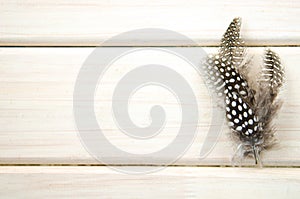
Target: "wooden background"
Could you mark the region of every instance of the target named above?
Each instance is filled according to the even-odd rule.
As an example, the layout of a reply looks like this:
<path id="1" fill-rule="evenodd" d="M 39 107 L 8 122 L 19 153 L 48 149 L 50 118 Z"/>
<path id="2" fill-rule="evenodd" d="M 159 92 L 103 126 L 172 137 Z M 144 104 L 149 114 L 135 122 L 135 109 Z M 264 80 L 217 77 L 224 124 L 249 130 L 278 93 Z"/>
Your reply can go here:
<path id="1" fill-rule="evenodd" d="M 267 0 L 263 1 L 255 0 L 250 2 L 234 0 L 228 1 L 186 0 L 149 1 L 143 0 L 110 1 L 102 0 L 69 0 L 55 1 L 45 0 L 0 0 L 0 183 L 0 198 L 51 198 L 55 197 L 76 198 L 208 198 L 268 198 L 299 198 L 300 190 L 300 124 L 298 120 L 300 116 L 299 64 L 300 60 L 300 2 L 295 0 Z M 199 155 L 209 125 L 211 109 L 209 97 L 201 80 L 188 69 L 182 72 L 194 89 L 199 103 L 200 118 L 204 118 L 198 128 L 199 133 L 189 150 L 178 161 L 161 171 L 146 175 L 126 175 L 110 169 L 91 157 L 80 142 L 73 116 L 73 94 L 74 84 L 80 68 L 95 46 L 110 47 L 101 45 L 105 40 L 126 31 L 142 28 L 161 28 L 176 31 L 193 39 L 208 52 L 216 51 L 221 37 L 231 20 L 238 16 L 243 18 L 242 33 L 248 47 L 248 55 L 260 55 L 267 46 L 279 54 L 286 69 L 286 85 L 283 93 L 284 105 L 277 119 L 279 145 L 274 149 L 263 154 L 264 168 L 253 168 L 252 160 L 247 160 L 242 168 L 231 168 L 231 158 L 234 148 L 226 133 L 228 129 L 224 128 L 216 146 L 206 159 L 200 160 Z M 132 101 L 132 118 L 140 124 L 147 123 L 147 106 L 159 103 L 165 106 L 171 116 L 177 115 L 179 105 L 172 97 L 156 89 L 150 90 L 136 96 Z M 114 82 L 108 78 L 103 83 L 103 93 L 96 94 L 97 104 L 97 117 L 104 119 L 104 124 L 112 142 L 125 150 L 137 150 L 132 145 L 132 141 L 124 139 L 113 120 L 109 119 L 110 92 L 114 87 Z M 147 153 L 152 149 L 163 146 L 170 140 L 180 125 L 180 118 L 171 117 L 163 135 L 153 142 L 138 148 L 140 153 Z M 131 46 L 157 47 L 162 46 L 188 46 L 183 40 L 154 40 L 150 42 L 133 38 L 114 43 L 114 47 Z M 146 58 L 147 53 L 135 60 L 124 60 L 116 65 L 111 72 L 112 77 L 117 77 L 128 71 L 133 63 L 139 63 Z M 118 167 L 142 167 L 151 166 L 143 162 L 123 161 L 119 162 Z M 166 58 L 160 54 L 154 58 L 158 63 Z M 253 57 L 259 64 L 260 56 Z"/>

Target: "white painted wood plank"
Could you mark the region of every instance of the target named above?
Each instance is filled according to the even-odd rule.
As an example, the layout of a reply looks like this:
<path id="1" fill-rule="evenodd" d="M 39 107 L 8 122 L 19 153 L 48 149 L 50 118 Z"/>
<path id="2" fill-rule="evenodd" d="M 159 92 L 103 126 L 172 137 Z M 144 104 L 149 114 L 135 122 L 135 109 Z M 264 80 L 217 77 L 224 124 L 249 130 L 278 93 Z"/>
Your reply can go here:
<path id="1" fill-rule="evenodd" d="M 74 85 L 78 71 L 86 58 L 92 52 L 93 48 L 0 48 L 0 164 L 24 164 L 28 163 L 41 164 L 66 164 L 99 163 L 90 156 L 81 143 L 74 124 L 72 101 Z M 112 67 L 103 83 L 103 94 L 96 93 L 97 118 L 101 120 L 108 139 L 114 144 L 124 150 L 146 153 L 157 150 L 166 145 L 176 134 L 180 125 L 178 114 L 179 105 L 174 98 L 166 93 L 156 89 L 141 93 L 132 99 L 131 115 L 134 121 L 141 125 L 147 124 L 149 111 L 147 106 L 161 103 L 169 114 L 168 123 L 161 136 L 151 142 L 134 142 L 123 135 L 114 122 L 110 114 L 110 94 L 114 87 L 114 81 L 140 61 L 146 58 L 141 56 L 136 59 L 126 59 Z M 287 83 L 284 94 L 285 103 L 277 121 L 279 145 L 274 149 L 263 154 L 264 165 L 300 166 L 300 125 L 298 121 L 300 114 L 299 100 L 300 92 L 298 88 L 300 72 L 298 65 L 300 54 L 300 48 L 293 48 L 281 47 L 272 49 L 279 53 L 286 68 L 287 76 Z M 232 142 L 228 139 L 226 127 L 222 130 L 222 134 L 214 149 L 207 158 L 200 160 L 199 153 L 205 139 L 210 122 L 210 116 L 211 108 L 209 98 L 201 78 L 188 67 L 181 70 L 183 76 L 195 91 L 198 100 L 201 120 L 198 125 L 198 134 L 191 147 L 182 158 L 175 163 L 181 165 L 228 165 L 234 149 Z M 155 59 L 158 63 L 163 60 L 170 65 L 178 69 L 171 59 L 166 61 L 165 56 L 156 55 Z M 148 160 L 137 162 L 127 160 L 118 162 L 120 164 L 145 164 Z M 250 48 L 249 53 L 262 53 L 263 48 Z M 119 161 L 119 157 L 107 156 L 113 160 Z M 217 48 L 204 48 L 208 51 L 215 51 Z M 250 160 L 246 164 L 254 163 Z"/>
<path id="2" fill-rule="evenodd" d="M 105 167 L 1 167 L 0 174 L 1 185 L 0 188 L 1 197 L 6 198 L 52 198 L 56 197 L 63 198 L 165 198 L 233 198 L 231 199 L 240 198 L 271 198 L 278 199 L 285 198 L 287 199 L 298 198 L 300 193 L 300 169 L 268 168 L 264 169 L 238 168 L 200 168 L 178 167 L 168 168 L 153 174 L 143 175 L 126 175 L 110 170 Z"/>
<path id="3" fill-rule="evenodd" d="M 68 46 L 92 46 L 99 45 L 108 38 L 127 31 L 144 28 L 160 28 L 175 31 L 195 40 L 200 45 L 217 45 L 229 22 L 235 17 L 242 17 L 244 21 L 242 33 L 246 40 L 248 45 L 300 45 L 300 2 L 296 0 L 268 0 L 262 1 L 258 0 L 246 1 L 232 0 L 228 1 L 218 0 L 211 1 L 205 0 L 191 0 L 187 1 L 173 0 L 162 1 L 132 0 L 123 1 L 119 0 L 106 1 L 90 0 L 63 0 L 58 2 L 49 0 L 38 1 L 28 0 L 23 1 L 13 0 L 0 0 L 0 44 L 4 46 L 22 45 L 27 46 L 35 45 Z M 186 45 L 186 42 L 179 39 L 165 40 L 160 40 L 159 36 L 151 42 L 136 37 L 116 42 L 115 45 L 172 45 Z"/>

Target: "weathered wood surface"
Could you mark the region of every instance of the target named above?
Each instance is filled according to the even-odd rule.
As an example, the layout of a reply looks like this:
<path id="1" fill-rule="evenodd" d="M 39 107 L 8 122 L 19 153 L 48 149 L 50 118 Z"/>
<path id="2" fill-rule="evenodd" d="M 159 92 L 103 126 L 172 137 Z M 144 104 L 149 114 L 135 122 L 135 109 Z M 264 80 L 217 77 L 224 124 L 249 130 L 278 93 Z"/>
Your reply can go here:
<path id="1" fill-rule="evenodd" d="M 261 169 L 247 168 L 223 168 L 171 167 L 153 174 L 143 175 L 126 175 L 116 172 L 104 167 L 1 167 L 0 175 L 1 185 L 0 190 L 1 198 L 62 198 L 158 198 L 239 198 L 252 199 L 254 195 L 257 198 L 272 198 L 276 199 L 287 198 L 298 198 L 300 193 L 300 169 L 270 168 Z"/>
<path id="2" fill-rule="evenodd" d="M 242 17 L 244 21 L 243 28 L 243 33 L 248 45 L 300 45 L 300 2 L 296 0 L 280 1 L 268 0 L 262 1 L 258 0 L 246 1 L 232 0 L 228 1 L 216 0 L 212 1 L 200 0 L 181 1 L 177 0 L 159 1 L 135 0 L 121 1 L 117 0 L 109 1 L 87 0 L 64 0 L 60 1 L 42 0 L 35 1 L 29 0 L 22 1 L 16 0 L 0 0 L 0 45 L 5 46 L 93 46 L 99 45 L 108 38 L 127 31 L 144 28 L 156 28 L 167 29 L 181 33 L 196 41 L 200 45 L 217 45 L 222 34 L 233 17 Z M 142 38 L 135 37 L 118 41 L 113 45 L 135 45 L 165 45 L 169 46 L 186 45 L 185 41 L 174 38 L 167 40 L 157 37 L 150 42 L 146 42 L 144 34 Z"/>
<path id="3" fill-rule="evenodd" d="M 75 0 L 52 1 L 48 0 L 0 0 L 0 189 L 0 198 L 191 198 L 300 198 L 300 172 L 299 168 L 300 164 L 300 89 L 300 70 L 298 66 L 300 61 L 300 1 L 294 0 L 241 1 L 237 0 L 221 1 L 191 0 L 187 1 L 173 0 L 162 1 L 132 0 L 123 1 Z M 249 47 L 249 55 L 262 54 L 264 46 L 268 46 L 279 54 L 286 69 L 286 85 L 282 96 L 284 104 L 276 121 L 279 144 L 273 149 L 264 153 L 262 159 L 266 168 L 236 168 L 218 167 L 224 165 L 231 165 L 230 161 L 235 149 L 227 134 L 228 130 L 225 125 L 213 151 L 204 159 L 199 159 L 199 155 L 211 123 L 212 105 L 207 91 L 200 76 L 187 64 L 178 59 L 162 53 L 150 51 L 129 57 L 124 57 L 110 67 L 95 93 L 95 110 L 97 118 L 101 123 L 107 139 L 120 149 L 132 153 L 147 154 L 167 146 L 177 133 L 180 126 L 180 105 L 174 96 L 162 88 L 154 87 L 146 87 L 137 92 L 131 99 L 129 113 L 136 125 L 145 126 L 150 123 L 149 114 L 150 106 L 161 104 L 167 113 L 167 124 L 160 135 L 148 140 L 134 140 L 124 135 L 118 128 L 111 114 L 111 96 L 118 79 L 136 66 L 153 62 L 170 66 L 185 78 L 195 92 L 200 113 L 197 134 L 193 143 L 183 156 L 166 169 L 146 175 L 127 175 L 101 165 L 109 162 L 99 162 L 90 155 L 82 144 L 73 118 L 73 91 L 77 75 L 84 61 L 93 50 L 90 46 L 186 46 L 191 44 L 179 37 L 167 38 L 159 31 L 154 34 L 146 32 L 139 36 L 117 40 L 110 44 L 103 44 L 107 39 L 125 32 L 145 28 L 167 29 L 184 35 L 194 40 L 197 46 L 209 46 L 214 48 L 203 48 L 208 52 L 214 52 L 228 24 L 235 17 L 243 17 L 242 35 Z M 116 170 L 156 168 L 160 165 L 149 164 L 158 157 L 152 157 L 148 160 L 138 161 L 125 160 L 107 153 L 106 156 L 119 166 L 113 165 Z M 258 68 L 260 56 L 255 56 L 254 62 Z M 253 165 L 253 160 L 244 161 L 244 166 Z M 38 49 L 31 46 L 45 46 Z M 88 166 L 95 163 L 99 166 Z M 29 166 L 32 164 L 45 166 Z"/>
<path id="4" fill-rule="evenodd" d="M 75 81 L 80 68 L 87 56 L 92 52 L 93 48 L 0 48 L 0 55 L 0 149 L 0 163 L 5 164 L 71 164 L 100 163 L 91 157 L 80 142 L 73 116 L 72 100 Z M 177 59 L 169 59 L 168 56 L 150 52 L 145 54 L 141 54 L 135 58 L 122 59 L 111 67 L 110 71 L 105 75 L 101 86 L 102 90 L 96 92 L 96 117 L 101 120 L 108 139 L 114 144 L 124 150 L 130 152 L 149 153 L 160 149 L 168 144 L 176 135 L 181 121 L 178 117 L 180 106 L 174 97 L 167 91 L 153 87 L 138 92 L 132 99 L 130 113 L 133 121 L 141 125 L 149 125 L 149 106 L 160 104 L 165 108 L 168 115 L 166 128 L 160 136 L 146 142 L 140 141 L 134 142 L 122 134 L 110 115 L 111 95 L 118 78 L 130 70 L 137 64 L 151 60 L 169 65 L 174 69 L 179 70 L 194 90 L 199 103 L 200 117 L 197 136 L 190 149 L 174 164 L 185 165 L 230 165 L 230 159 L 234 151 L 234 147 L 226 134 L 226 127 L 224 127 L 221 135 L 213 151 L 203 160 L 199 160 L 199 154 L 210 123 L 211 106 L 209 96 L 201 78 L 190 67 L 183 64 L 176 64 Z M 276 122 L 278 133 L 279 144 L 276 148 L 264 153 L 263 158 L 264 164 L 270 166 L 300 166 L 300 125 L 298 121 L 300 116 L 300 106 L 299 102 L 300 92 L 298 88 L 300 72 L 298 65 L 300 57 L 300 50 L 296 47 L 271 48 L 280 55 L 286 70 L 286 84 L 283 94 L 284 104 Z M 263 48 L 249 48 L 249 55 L 263 53 Z M 129 160 L 117 162 L 121 164 L 143 164 L 146 162 L 133 162 Z M 216 51 L 216 48 L 203 48 L 209 52 Z M 120 157 L 110 157 L 115 161 Z M 251 160 L 246 164 L 252 164 Z"/>

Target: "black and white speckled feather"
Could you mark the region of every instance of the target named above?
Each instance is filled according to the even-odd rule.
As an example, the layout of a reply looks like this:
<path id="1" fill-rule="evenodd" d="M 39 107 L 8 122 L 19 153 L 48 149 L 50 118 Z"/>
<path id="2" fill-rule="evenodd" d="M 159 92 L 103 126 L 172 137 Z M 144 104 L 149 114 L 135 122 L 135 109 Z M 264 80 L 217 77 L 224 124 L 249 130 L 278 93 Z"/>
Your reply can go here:
<path id="1" fill-rule="evenodd" d="M 218 54 L 209 55 L 204 64 L 204 71 L 206 74 L 207 79 L 207 83 L 218 93 L 218 96 L 224 96 L 228 93 L 232 92 L 236 92 L 244 98 L 253 98 L 254 94 L 252 90 L 249 87 L 245 77 L 238 71 L 238 67 L 242 64 L 244 57 L 244 52 L 245 50 L 243 46 L 244 42 L 240 37 L 240 33 L 241 19 L 236 17 L 230 24 L 221 41 L 221 45 Z"/>
<path id="2" fill-rule="evenodd" d="M 239 18 L 235 18 L 230 24 L 223 36 L 218 54 L 222 56 L 222 58 L 226 58 L 226 60 L 230 62 L 233 67 L 237 68 L 242 62 L 244 58 L 245 52 L 244 42 L 241 38 L 240 30 L 241 28 L 241 19 Z"/>
<path id="3" fill-rule="evenodd" d="M 232 22 L 223 36 L 218 54 L 208 56 L 204 65 L 204 69 L 208 82 L 217 92 L 219 97 L 223 98 L 225 102 L 226 116 L 231 132 L 232 137 L 236 140 L 238 146 L 234 157 L 254 156 L 256 163 L 261 163 L 260 158 L 261 151 L 270 147 L 274 144 L 275 139 L 274 137 L 275 129 L 272 124 L 272 121 L 276 112 L 280 108 L 281 102 L 276 100 L 279 90 L 283 83 L 284 72 L 278 55 L 268 49 L 265 53 L 264 58 L 264 63 L 259 83 L 259 87 L 254 90 L 249 83 L 249 78 L 245 69 L 247 67 L 242 66 L 245 50 L 243 46 L 244 43 L 240 36 L 240 30 L 241 20 L 236 17 Z"/>

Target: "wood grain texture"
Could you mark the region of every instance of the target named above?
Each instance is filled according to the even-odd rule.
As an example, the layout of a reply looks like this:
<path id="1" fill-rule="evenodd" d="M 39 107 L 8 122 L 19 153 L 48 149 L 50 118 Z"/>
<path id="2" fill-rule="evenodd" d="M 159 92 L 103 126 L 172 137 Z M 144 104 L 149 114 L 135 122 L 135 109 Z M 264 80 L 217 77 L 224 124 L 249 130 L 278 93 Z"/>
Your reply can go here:
<path id="1" fill-rule="evenodd" d="M 130 0 L 125 1 L 117 0 L 108 1 L 88 0 L 63 0 L 58 2 L 49 0 L 26 0 L 22 1 L 16 0 L 7 1 L 1 0 L 0 5 L 0 45 L 7 46 L 97 46 L 107 39 L 124 32 L 142 28 L 159 28 L 172 30 L 181 33 L 194 40 L 200 45 L 217 45 L 229 22 L 235 17 L 242 17 L 244 21 L 242 33 L 248 45 L 300 45 L 300 2 L 296 0 L 268 0 L 262 1 L 258 0 L 246 1 L 232 0 L 228 1 L 218 0 L 211 1 L 203 0 L 191 0 L 187 1 L 173 0 L 164 1 Z M 145 41 L 146 34 L 140 39 L 136 37 L 118 41 L 113 44 L 123 46 L 150 45 L 167 46 L 188 45 L 185 41 L 174 38 L 160 40 L 160 35 L 151 41 Z"/>
<path id="2" fill-rule="evenodd" d="M 234 198 L 242 198 L 249 199 L 254 197 L 259 198 L 272 198 L 276 199 L 287 198 L 287 199 L 298 198 L 300 192 L 299 188 L 300 184 L 300 169 L 252 169 L 224 168 L 189 168 L 183 167 L 169 168 L 153 174 L 145 175 L 126 175 L 110 170 L 105 167 L 1 167 L 0 174 L 0 179 L 2 183 L 0 189 L 1 197 L 6 198 L 52 198 L 56 197 L 63 198 L 161 198 Z"/>
<path id="3" fill-rule="evenodd" d="M 0 48 L 0 163 L 5 164 L 77 164 L 100 163 L 91 157 L 80 142 L 73 116 L 73 103 L 72 99 L 75 81 L 80 68 L 84 61 L 94 48 Z M 131 98 L 129 112 L 132 119 L 138 125 L 149 125 L 149 107 L 156 104 L 160 104 L 165 108 L 167 115 L 167 123 L 161 135 L 147 141 L 139 141 L 126 137 L 118 128 L 112 117 L 110 109 L 112 92 L 118 79 L 138 64 L 151 60 L 171 66 L 185 78 L 195 92 L 200 112 L 198 128 L 196 137 L 192 145 L 185 155 L 173 164 L 186 165 L 230 165 L 230 160 L 233 153 L 234 147 L 227 134 L 227 126 L 223 128 L 222 133 L 213 151 L 205 159 L 199 160 L 199 154 L 210 125 L 212 107 L 210 103 L 209 96 L 201 78 L 190 67 L 180 63 L 177 58 L 169 59 L 167 55 L 150 51 L 149 53 L 122 59 L 111 66 L 105 75 L 99 87 L 102 88 L 95 93 L 96 99 L 95 107 L 97 119 L 100 121 L 106 137 L 115 145 L 128 152 L 150 153 L 160 149 L 168 144 L 176 135 L 181 124 L 180 111 L 180 106 L 173 95 L 164 90 L 153 87 L 141 91 Z M 263 154 L 263 161 L 265 165 L 274 166 L 300 166 L 300 125 L 298 121 L 300 114 L 300 106 L 299 102 L 300 92 L 298 88 L 300 71 L 297 67 L 300 55 L 300 49 L 291 47 L 271 48 L 280 55 L 286 68 L 287 80 L 283 98 L 285 102 L 277 120 L 279 146 Z M 122 164 L 145 164 L 148 160 L 143 162 L 119 161 L 120 157 L 111 157 L 107 154 L 113 161 Z M 262 53 L 264 48 L 249 48 L 249 55 Z M 203 48 L 208 52 L 216 51 L 216 48 Z M 245 164 L 254 164 L 251 159 Z"/>

